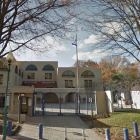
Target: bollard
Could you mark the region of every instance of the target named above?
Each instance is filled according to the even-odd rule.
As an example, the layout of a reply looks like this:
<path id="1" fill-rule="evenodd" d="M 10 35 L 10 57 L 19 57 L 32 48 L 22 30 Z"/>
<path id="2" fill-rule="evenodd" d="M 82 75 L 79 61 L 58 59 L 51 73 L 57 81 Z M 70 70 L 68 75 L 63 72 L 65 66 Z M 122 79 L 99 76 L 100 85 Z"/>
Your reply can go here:
<path id="1" fill-rule="evenodd" d="M 10 136 L 12 135 L 12 120 L 9 120 L 8 123 L 8 130 L 7 135 Z"/>
<path id="2" fill-rule="evenodd" d="M 83 140 L 87 140 L 85 138 L 85 129 L 83 127 L 82 132 Z"/>
<path id="3" fill-rule="evenodd" d="M 124 140 L 129 140 L 128 129 L 126 128 L 123 129 L 124 135 Z"/>
<path id="4" fill-rule="evenodd" d="M 42 139 L 43 133 L 43 124 L 41 122 L 39 125 L 39 139 Z"/>
<path id="5" fill-rule="evenodd" d="M 107 127 L 105 131 L 106 136 L 106 140 L 111 140 L 110 137 L 110 131 Z"/>
<path id="6" fill-rule="evenodd" d="M 67 127 L 65 125 L 65 139 L 63 140 L 67 140 Z"/>
<path id="7" fill-rule="evenodd" d="M 137 136 L 139 136 L 138 131 L 138 129 L 137 122 L 133 122 L 134 131 L 134 135 Z"/>

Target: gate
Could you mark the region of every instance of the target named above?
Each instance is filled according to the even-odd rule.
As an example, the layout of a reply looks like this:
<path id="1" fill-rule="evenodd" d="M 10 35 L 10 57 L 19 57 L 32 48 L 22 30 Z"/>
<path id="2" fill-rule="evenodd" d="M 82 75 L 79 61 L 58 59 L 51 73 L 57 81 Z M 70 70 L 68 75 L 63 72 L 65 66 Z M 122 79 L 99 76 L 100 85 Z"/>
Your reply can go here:
<path id="1" fill-rule="evenodd" d="M 42 116 L 43 114 L 43 93 L 34 93 L 33 100 L 33 115 L 38 116 Z"/>
<path id="2" fill-rule="evenodd" d="M 42 92 L 38 93 L 34 93 L 34 109 L 33 115 L 37 116 L 52 115 L 89 115 L 91 114 L 91 110 L 95 111 L 95 94 L 92 92 L 80 93 L 82 92 L 77 93 L 73 92 L 60 92 L 50 93 L 52 92 L 45 93 Z"/>
<path id="3" fill-rule="evenodd" d="M 133 103 L 131 93 L 130 91 L 124 92 L 120 92 L 116 90 L 113 92 L 113 103 L 114 111 L 116 111 L 118 109 L 129 109 L 133 108 Z"/>
<path id="4" fill-rule="evenodd" d="M 84 93 L 80 93 L 80 114 L 83 115 L 91 115 L 91 112 L 96 110 L 95 103 L 95 93 L 93 92 L 85 92 L 87 93 L 82 94 Z"/>

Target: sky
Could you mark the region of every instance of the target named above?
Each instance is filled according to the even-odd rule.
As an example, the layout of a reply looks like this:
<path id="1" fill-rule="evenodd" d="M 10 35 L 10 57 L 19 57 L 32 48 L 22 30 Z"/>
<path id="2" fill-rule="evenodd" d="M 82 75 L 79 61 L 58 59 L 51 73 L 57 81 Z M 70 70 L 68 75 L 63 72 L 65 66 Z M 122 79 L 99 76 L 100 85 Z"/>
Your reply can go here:
<path id="1" fill-rule="evenodd" d="M 76 34 L 73 34 L 73 39 L 71 38 L 68 40 L 62 40 L 58 43 L 53 41 L 52 37 L 48 36 L 47 37 L 47 41 L 54 46 L 55 46 L 55 50 L 54 48 L 47 51 L 41 56 L 41 54 L 35 55 L 34 52 L 28 50 L 21 54 L 20 55 L 17 53 L 14 55 L 16 59 L 16 60 L 21 61 L 58 61 L 58 66 L 61 67 L 69 67 L 73 66 L 76 61 L 76 47 L 73 45 L 71 44 L 74 42 L 76 35 Z M 102 59 L 101 58 L 107 55 L 107 53 L 99 53 L 100 50 L 93 50 L 93 47 L 96 42 L 97 42 L 96 37 L 96 36 L 87 32 L 83 31 L 78 31 L 80 32 L 77 32 L 77 38 L 78 56 L 78 60 L 86 60 L 90 59 L 96 62 L 98 62 Z M 43 47 L 44 42 L 40 42 L 41 46 Z"/>
<path id="2" fill-rule="evenodd" d="M 76 28 L 78 28 L 76 33 L 71 33 L 71 35 L 70 36 L 68 32 L 66 37 L 70 39 L 64 39 L 58 42 L 54 41 L 56 42 L 53 41 L 53 37 L 49 36 L 46 36 L 47 43 L 42 41 L 38 42 L 32 41 L 33 46 L 36 45 L 41 47 L 42 48 L 48 44 L 52 45 L 53 47 L 54 48 L 50 47 L 48 51 L 44 51 L 44 54 L 38 54 L 40 53 L 35 54 L 35 53 L 29 50 L 25 50 L 17 51 L 13 53 L 17 61 L 58 61 L 58 66 L 61 67 L 69 67 L 73 66 L 76 61 L 76 48 L 72 44 L 77 33 L 77 37 L 78 56 L 78 60 L 86 60 L 90 59 L 95 62 L 100 62 L 101 58 L 102 58 L 111 54 L 119 54 L 122 50 L 119 49 L 111 52 L 111 50 L 109 54 L 109 51 L 107 52 L 102 53 L 100 52 L 104 50 L 98 49 L 93 49 L 95 44 L 98 43 L 99 43 L 100 32 L 98 33 L 94 33 L 94 30 L 89 32 L 80 30 L 80 28 L 83 28 L 81 20 L 80 21 L 80 22 Z M 78 13 L 82 15 L 81 17 L 89 14 L 89 16 L 85 17 L 89 20 L 94 21 L 94 17 L 93 19 L 92 14 L 92 12 L 90 17 L 90 15 L 86 10 L 84 3 L 83 6 L 76 5 L 79 6 L 79 9 L 77 8 Z M 110 24 L 116 31 L 121 29 L 118 23 L 114 22 L 105 26 L 105 28 L 103 28 L 103 31 L 108 31 L 111 35 L 113 32 L 112 27 L 111 29 Z M 90 7 L 90 3 L 88 8 L 92 8 L 87 11 L 93 10 L 93 7 L 96 8 L 94 11 L 98 12 L 99 7 L 95 7 L 94 4 Z M 78 21 L 74 18 L 69 22 L 71 23 L 70 26 L 77 22 Z M 87 29 L 86 27 L 86 30 L 90 30 L 89 25 Z M 83 12 L 86 11 L 85 14 L 86 15 L 80 13 Z M 21 40 L 22 43 L 25 40 Z M 11 44 L 12 47 L 15 44 Z M 72 27 L 74 28 L 76 26 Z M 8 49 L 10 47 L 9 45 Z"/>
<path id="3" fill-rule="evenodd" d="M 80 20 L 80 24 L 78 21 L 78 25 L 76 23 L 76 27 L 75 26 L 71 29 L 75 29 L 76 28 L 77 32 L 73 33 L 66 33 L 67 39 L 59 40 L 59 42 L 53 41 L 53 37 L 49 36 L 46 36 L 47 43 L 42 41 L 36 43 L 34 39 L 31 43 L 37 46 L 37 44 L 42 48 L 48 44 L 50 44 L 54 47 L 52 49 L 50 46 L 49 51 L 44 51 L 44 54 L 38 54 L 40 53 L 34 54 L 36 53 L 29 50 L 23 50 L 23 49 L 19 51 L 13 52 L 13 54 L 17 61 L 58 61 L 58 66 L 61 67 L 69 67 L 73 66 L 76 61 L 76 47 L 71 44 L 74 42 L 77 33 L 77 38 L 78 56 L 78 60 L 86 60 L 90 59 L 94 61 L 94 62 L 98 62 L 105 56 L 109 54 L 107 52 L 103 53 L 99 53 L 100 50 L 99 49 L 93 50 L 94 44 L 98 43 L 99 39 L 96 37 L 98 37 L 98 33 L 96 36 L 93 31 L 93 33 L 85 31 L 82 31 L 82 28 L 84 28 L 84 24 L 83 26 Z M 70 25 L 75 25 L 76 22 L 77 23 L 77 19 L 76 18 L 72 18 L 74 19 L 70 20 Z M 76 11 L 78 11 L 78 13 L 81 13 L 81 11 L 85 10 L 85 6 L 84 4 L 84 8 L 80 6 L 79 7 Z M 14 45 L 15 44 L 10 44 L 9 47 Z M 24 42 L 26 40 L 21 40 L 21 42 Z"/>

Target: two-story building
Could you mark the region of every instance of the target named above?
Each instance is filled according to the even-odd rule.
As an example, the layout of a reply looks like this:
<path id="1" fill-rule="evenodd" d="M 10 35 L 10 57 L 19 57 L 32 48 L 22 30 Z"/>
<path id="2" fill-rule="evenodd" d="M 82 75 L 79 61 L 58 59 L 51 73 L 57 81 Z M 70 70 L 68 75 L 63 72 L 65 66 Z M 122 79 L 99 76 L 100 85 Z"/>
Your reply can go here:
<path id="1" fill-rule="evenodd" d="M 97 81 L 102 79 L 101 74 L 101 70 L 100 68 L 90 67 L 80 67 L 79 66 L 78 71 L 76 67 L 58 67 L 58 62 L 56 61 L 21 61 L 16 63 L 19 65 L 11 65 L 10 78 L 10 86 L 11 84 L 10 93 L 10 104 L 8 108 L 9 112 L 14 114 L 18 114 L 19 112 L 19 105 L 21 105 L 21 113 L 26 113 L 31 116 L 37 114 L 40 110 L 40 112 L 45 114 L 45 106 L 47 106 L 47 103 L 54 104 L 61 102 L 61 103 L 73 103 L 77 100 L 76 99 L 75 93 L 80 93 L 80 96 L 77 97 L 81 103 L 84 103 L 85 99 L 87 100 L 86 94 L 86 89 L 91 88 L 91 90 L 93 86 L 93 82 Z M 0 107 L 2 107 L 5 101 L 5 96 L 7 81 L 7 66 L 3 64 L 2 60 L 0 63 Z M 18 97 L 20 94 L 22 97 L 21 102 L 19 102 Z"/>

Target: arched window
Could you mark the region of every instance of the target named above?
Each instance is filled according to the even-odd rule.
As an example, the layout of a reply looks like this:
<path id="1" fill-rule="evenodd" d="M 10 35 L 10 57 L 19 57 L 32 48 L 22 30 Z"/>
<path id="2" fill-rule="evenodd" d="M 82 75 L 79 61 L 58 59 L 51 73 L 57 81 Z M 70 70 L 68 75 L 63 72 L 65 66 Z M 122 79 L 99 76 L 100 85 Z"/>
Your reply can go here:
<path id="1" fill-rule="evenodd" d="M 85 71 L 81 74 L 82 79 L 83 78 L 94 78 L 95 77 L 93 73 L 91 71 L 87 70 Z"/>
<path id="2" fill-rule="evenodd" d="M 54 71 L 54 67 L 51 65 L 45 65 L 42 70 L 43 71 Z"/>
<path id="3" fill-rule="evenodd" d="M 19 77 L 21 74 L 21 70 L 19 68 Z"/>
<path id="4" fill-rule="evenodd" d="M 34 65 L 28 65 L 25 70 L 26 71 L 37 71 L 37 67 Z"/>
<path id="5" fill-rule="evenodd" d="M 72 78 L 76 76 L 75 75 L 72 71 L 68 70 L 64 72 L 63 71 L 62 77 Z"/>
<path id="6" fill-rule="evenodd" d="M 18 74 L 18 69 L 17 64 L 15 68 L 15 73 Z"/>

